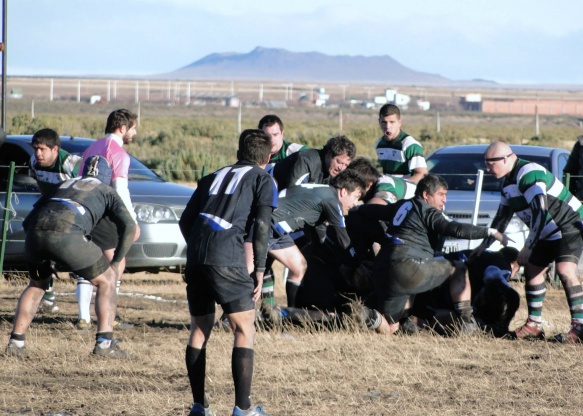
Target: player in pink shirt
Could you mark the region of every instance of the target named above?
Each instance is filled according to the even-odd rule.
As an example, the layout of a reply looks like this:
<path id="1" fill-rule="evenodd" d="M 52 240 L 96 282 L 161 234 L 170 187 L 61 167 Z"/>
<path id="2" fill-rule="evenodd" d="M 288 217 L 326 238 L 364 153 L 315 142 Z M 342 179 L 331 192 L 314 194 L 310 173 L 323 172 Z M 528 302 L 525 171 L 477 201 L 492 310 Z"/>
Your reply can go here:
<path id="1" fill-rule="evenodd" d="M 92 144 L 83 154 L 83 164 L 87 158 L 96 155 L 101 155 L 107 159 L 112 169 L 112 178 L 111 185 L 118 193 L 136 224 L 136 233 L 134 241 L 138 239 L 140 234 L 140 229 L 132 205 L 128 185 L 130 158 L 127 152 L 123 149 L 123 145 L 131 143 L 136 134 L 137 115 L 126 109 L 119 109 L 112 112 L 108 117 L 104 137 Z M 105 218 L 96 226 L 91 235 L 92 241 L 100 247 L 108 259 L 112 260 L 117 242 L 117 234 L 115 224 Z M 78 277 L 77 294 L 79 305 L 79 320 L 76 326 L 80 329 L 86 329 L 91 326 L 90 315 L 90 305 L 93 289 L 91 284 L 82 277 Z M 117 292 L 121 284 L 121 275 L 125 267 L 125 257 L 120 266 L 121 271 L 117 278 Z"/>

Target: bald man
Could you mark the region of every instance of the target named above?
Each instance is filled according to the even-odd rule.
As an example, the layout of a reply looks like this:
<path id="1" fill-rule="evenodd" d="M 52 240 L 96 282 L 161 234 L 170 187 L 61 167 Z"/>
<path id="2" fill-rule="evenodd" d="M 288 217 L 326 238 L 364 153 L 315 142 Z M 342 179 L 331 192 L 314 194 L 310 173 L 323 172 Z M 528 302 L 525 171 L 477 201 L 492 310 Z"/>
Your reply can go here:
<path id="1" fill-rule="evenodd" d="M 518 158 L 506 143 L 498 141 L 491 144 L 487 149 L 484 156 L 487 170 L 497 179 L 503 179 L 500 204 L 491 227 L 504 232 L 514 213 L 531 229 L 524 245 L 518 256 L 518 263 L 524 266 L 525 276 L 525 288 L 528 311 L 528 318 L 525 324 L 512 333 L 518 339 L 544 339 L 544 333 L 542 325 L 542 307 L 546 290 L 544 273 L 551 262 L 556 262 L 556 270 L 564 287 L 571 314 L 571 329 L 566 333 L 557 335 L 554 340 L 566 343 L 578 343 L 583 341 L 583 290 L 577 275 L 577 266 L 583 247 L 582 231 L 583 208 L 580 202 L 564 187 L 562 183 L 543 167 L 535 163 Z M 479 248 L 479 252 L 487 247 L 494 241 L 488 237 Z"/>

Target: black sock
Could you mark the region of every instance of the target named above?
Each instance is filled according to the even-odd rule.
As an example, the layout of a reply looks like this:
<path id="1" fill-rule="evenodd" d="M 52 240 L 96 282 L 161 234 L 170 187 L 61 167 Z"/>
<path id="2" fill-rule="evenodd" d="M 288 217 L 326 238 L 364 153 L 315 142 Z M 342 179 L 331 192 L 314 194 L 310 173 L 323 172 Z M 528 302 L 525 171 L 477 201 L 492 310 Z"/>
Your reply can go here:
<path id="1" fill-rule="evenodd" d="M 235 389 L 235 405 L 244 410 L 251 408 L 251 402 L 250 398 L 254 363 L 254 350 L 249 348 L 234 347 L 232 351 L 232 373 Z"/>
<path id="2" fill-rule="evenodd" d="M 25 334 L 15 333 L 16 332 L 11 332 L 10 336 L 10 340 L 11 339 L 18 341 L 25 341 Z"/>
<path id="3" fill-rule="evenodd" d="M 96 335 L 96 343 L 100 343 L 104 341 L 111 341 L 113 338 L 113 332 L 97 332 Z"/>
<path id="4" fill-rule="evenodd" d="M 197 349 L 187 345 L 185 355 L 186 366 L 194 403 L 199 403 L 208 408 L 208 404 L 205 404 L 205 383 L 206 361 L 206 349 Z"/>
<path id="5" fill-rule="evenodd" d="M 287 307 L 295 307 L 296 298 L 298 292 L 299 286 L 300 285 L 295 282 L 288 280 L 286 283 Z"/>
<path id="6" fill-rule="evenodd" d="M 472 321 L 473 315 L 473 309 L 470 300 L 465 300 L 467 301 L 454 302 L 454 309 L 458 317 L 464 322 L 468 323 Z"/>

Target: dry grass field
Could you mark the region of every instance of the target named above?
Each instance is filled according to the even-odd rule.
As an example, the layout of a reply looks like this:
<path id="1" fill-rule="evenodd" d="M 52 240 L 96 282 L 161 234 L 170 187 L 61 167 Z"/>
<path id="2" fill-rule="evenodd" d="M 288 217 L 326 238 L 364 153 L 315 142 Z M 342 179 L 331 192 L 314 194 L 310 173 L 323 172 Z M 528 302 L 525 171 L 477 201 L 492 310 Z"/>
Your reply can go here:
<path id="1" fill-rule="evenodd" d="M 297 328 L 257 333 L 253 402 L 262 405 L 270 415 L 441 415 L 530 415 L 583 414 L 583 373 L 579 373 L 583 345 L 562 345 L 549 342 L 520 342 L 480 336 L 442 337 L 428 332 L 413 336 L 379 336 L 355 325 L 351 330 L 323 331 Z M 17 299 L 28 281 L 0 278 L 0 415 L 55 416 L 101 415 L 188 415 L 192 399 L 183 359 L 190 321 L 182 275 L 170 273 L 148 274 L 125 274 L 119 302 L 119 314 L 136 327 L 114 334 L 123 340 L 122 348 L 133 356 L 130 361 L 106 360 L 91 356 L 95 331 L 79 332 L 73 327 L 77 316 L 74 281 L 64 274 L 55 286 L 61 311 L 51 315 L 37 315 L 27 335 L 28 359 L 22 360 L 2 355 L 11 330 Z M 215 151 L 231 163 L 236 135 L 237 109 L 214 106 L 186 106 L 180 98 L 185 86 L 175 87 L 166 82 L 158 85 L 140 83 L 141 116 L 140 137 L 128 150 L 142 160 L 159 158 L 174 160 L 184 150 L 186 160 Z M 66 84 L 55 81 L 55 102 L 48 102 L 49 79 L 12 79 L 9 88 L 24 88 L 25 99 L 9 101 L 9 133 L 30 133 L 41 127 L 52 127 L 64 134 L 99 137 L 108 113 L 121 105 L 135 110 L 135 80 L 117 85 L 117 99 L 107 104 L 92 106 L 85 102 L 91 94 L 107 95 L 107 80 Z M 526 143 L 534 136 L 533 117 L 505 115 L 495 116 L 451 111 L 441 113 L 442 135 L 435 134 L 435 113 L 407 112 L 403 129 L 417 137 L 428 135 L 423 145 L 427 152 L 447 144 L 476 143 L 502 138 L 511 143 Z M 340 130 L 338 109 L 248 107 L 243 110 L 242 128 L 254 127 L 262 114 L 277 112 L 286 121 L 286 138 L 315 146 Z M 234 401 L 230 362 L 233 334 L 216 329 L 209 343 L 207 385 L 212 406 L 218 415 L 230 415 Z M 371 156 L 378 131 L 375 110 L 343 109 L 343 133 L 358 141 L 360 155 Z M 541 138 L 537 143 L 570 149 L 582 129 L 582 121 L 575 117 L 541 117 Z M 543 314 L 548 336 L 567 330 L 569 315 L 563 290 L 549 288 Z M 196 94 L 241 92 L 244 99 L 256 97 L 259 85 L 198 83 Z M 362 98 L 382 93 L 383 86 L 373 89 L 360 86 L 326 86 L 331 94 Z M 444 103 L 457 103 L 459 96 L 471 91 L 427 89 L 416 94 Z M 265 85 L 265 100 L 284 100 L 289 93 L 285 85 Z M 522 295 L 522 303 L 511 330 L 526 320 L 523 284 L 513 283 Z M 582 92 L 545 92 L 540 97 L 559 94 L 562 99 L 581 98 Z M 177 164 L 168 167 L 149 164 L 168 173 L 175 169 L 196 169 Z M 310 93 L 314 85 L 294 86 L 294 100 L 300 92 Z M 275 284 L 279 303 L 284 303 L 283 282 Z M 200 164 L 224 166 L 223 159 L 203 160 Z M 77 89 L 81 88 L 82 102 L 76 103 Z"/>
<path id="2" fill-rule="evenodd" d="M 521 342 L 478 336 L 443 337 L 427 333 L 414 336 L 379 336 L 362 329 L 317 332 L 299 328 L 288 328 L 283 332 L 258 332 L 256 344 L 256 366 L 252 399 L 255 404 L 263 404 L 270 415 L 534 415 L 580 414 L 583 407 L 583 376 L 580 372 L 580 359 L 583 346 L 562 345 L 549 342 Z M 94 340 L 94 331 L 77 332 L 72 325 L 76 317 L 75 284 L 66 274 L 55 284 L 61 309 L 56 315 L 38 315 L 27 335 L 28 360 L 0 356 L 1 415 L 187 415 L 192 401 L 184 365 L 184 354 L 189 320 L 184 285 L 180 275 L 168 273 L 152 274 L 125 274 L 118 310 L 124 319 L 137 325 L 133 329 L 115 332 L 123 341 L 122 347 L 134 357 L 129 361 L 98 359 L 90 355 Z M 216 329 L 209 343 L 207 386 L 212 405 L 218 415 L 230 415 L 234 399 L 230 366 L 232 334 Z M 15 304 L 27 281 L 3 279 L 0 284 L 0 326 L 4 343 L 8 340 Z M 547 335 L 565 330 L 569 322 L 567 307 L 562 289 L 548 289 L 544 312 Z M 523 302 L 511 328 L 525 320 L 526 311 Z M 277 281 L 278 299 L 283 300 L 282 281 Z M 520 293 L 524 294 L 521 283 L 515 283 Z"/>

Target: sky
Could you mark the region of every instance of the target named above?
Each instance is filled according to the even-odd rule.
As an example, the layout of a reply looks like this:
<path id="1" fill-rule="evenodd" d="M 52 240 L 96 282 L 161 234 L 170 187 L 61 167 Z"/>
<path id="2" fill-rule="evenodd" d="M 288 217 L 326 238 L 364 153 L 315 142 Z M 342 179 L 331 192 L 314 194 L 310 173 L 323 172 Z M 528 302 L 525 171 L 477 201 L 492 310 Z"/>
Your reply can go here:
<path id="1" fill-rule="evenodd" d="M 170 72 L 193 63 L 209 54 L 226 52 L 247 53 L 256 47 L 281 48 L 295 52 L 319 52 L 331 55 L 372 56 L 387 55 L 413 70 L 436 74 L 454 80 L 481 79 L 513 84 L 583 84 L 583 1 L 575 0 L 366 0 L 246 0 L 20 0 L 2 0 L 7 2 L 7 75 L 99 75 L 140 76 Z"/>

